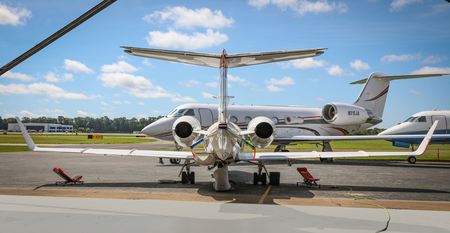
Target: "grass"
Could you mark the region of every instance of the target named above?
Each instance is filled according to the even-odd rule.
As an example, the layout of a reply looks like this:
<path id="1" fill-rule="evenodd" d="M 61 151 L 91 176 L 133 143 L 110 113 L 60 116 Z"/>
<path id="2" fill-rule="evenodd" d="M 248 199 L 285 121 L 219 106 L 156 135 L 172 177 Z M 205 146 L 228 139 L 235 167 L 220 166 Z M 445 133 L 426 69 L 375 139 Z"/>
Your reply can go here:
<path id="1" fill-rule="evenodd" d="M 103 135 L 103 139 L 88 139 L 87 134 L 78 134 L 80 135 L 72 134 L 31 134 L 33 141 L 37 144 L 120 144 L 139 143 L 152 142 L 156 140 L 145 138 L 138 138 L 134 135 L 127 135 L 129 134 L 121 135 Z M 0 135 L 0 143 L 12 143 L 10 144 L 19 143 L 26 143 L 24 139 L 22 134 L 8 134 L 6 135 Z"/>
<path id="2" fill-rule="evenodd" d="M 16 152 L 31 151 L 28 147 L 29 146 L 0 146 L 0 152 Z"/>

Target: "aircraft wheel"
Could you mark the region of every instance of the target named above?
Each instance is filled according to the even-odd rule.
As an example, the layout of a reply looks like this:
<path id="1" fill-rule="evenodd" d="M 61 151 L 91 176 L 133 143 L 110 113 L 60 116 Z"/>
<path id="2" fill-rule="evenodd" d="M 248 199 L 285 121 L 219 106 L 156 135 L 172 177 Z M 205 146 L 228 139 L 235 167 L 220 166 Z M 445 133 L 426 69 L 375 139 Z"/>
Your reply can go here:
<path id="1" fill-rule="evenodd" d="M 195 172 L 191 172 L 189 178 L 189 180 L 191 184 L 195 184 Z"/>
<path id="2" fill-rule="evenodd" d="M 291 152 L 289 150 L 285 149 L 283 150 L 280 151 L 282 152 Z"/>
<path id="3" fill-rule="evenodd" d="M 260 176 L 262 185 L 266 185 L 267 183 L 267 177 L 266 173 L 262 173 L 261 178 Z"/>
<path id="4" fill-rule="evenodd" d="M 182 159 L 169 159 L 170 163 L 173 164 L 180 164 L 181 160 Z"/>
<path id="5" fill-rule="evenodd" d="M 259 175 L 255 172 L 253 175 L 253 184 L 256 185 L 258 184 L 259 180 Z"/>
<path id="6" fill-rule="evenodd" d="M 411 156 L 409 157 L 408 157 L 407 161 L 412 164 L 416 163 L 417 160 L 415 156 Z"/>
<path id="7" fill-rule="evenodd" d="M 188 179 L 187 174 L 186 172 L 182 172 L 181 182 L 184 184 L 187 184 L 188 183 Z"/>
<path id="8" fill-rule="evenodd" d="M 276 186 L 278 186 L 280 183 L 280 172 L 270 172 L 270 184 Z"/>

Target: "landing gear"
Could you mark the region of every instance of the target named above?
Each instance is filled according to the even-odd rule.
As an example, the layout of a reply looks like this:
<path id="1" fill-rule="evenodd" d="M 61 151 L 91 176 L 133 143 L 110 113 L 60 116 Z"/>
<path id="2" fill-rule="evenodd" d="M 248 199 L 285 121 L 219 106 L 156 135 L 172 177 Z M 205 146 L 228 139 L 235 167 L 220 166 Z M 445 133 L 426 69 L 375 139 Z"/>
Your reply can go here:
<path id="1" fill-rule="evenodd" d="M 169 162 L 172 164 L 180 164 L 181 160 L 182 159 L 169 159 Z"/>
<path id="2" fill-rule="evenodd" d="M 411 156 L 409 157 L 408 157 L 407 161 L 412 164 L 416 163 L 417 160 L 415 156 Z"/>
<path id="3" fill-rule="evenodd" d="M 277 146 L 274 151 L 275 152 L 288 152 L 290 151 L 286 149 L 286 145 L 277 145 Z"/>
<path id="4" fill-rule="evenodd" d="M 266 168 L 262 161 L 258 162 L 258 172 L 253 174 L 253 183 L 254 185 L 258 185 L 260 182 L 262 185 L 266 185 L 267 183 L 267 176 L 269 179 L 270 185 L 278 186 L 280 183 L 280 173 L 278 172 L 272 172 L 268 173 Z M 266 172 L 262 173 L 262 169 L 266 170 L 264 171 Z"/>
<path id="5" fill-rule="evenodd" d="M 334 151 L 332 149 L 329 141 L 323 141 L 322 146 L 323 146 L 322 151 L 323 152 L 330 152 Z M 333 162 L 333 158 L 320 158 L 320 161 L 323 163 L 329 163 Z"/>
<path id="6" fill-rule="evenodd" d="M 191 164 L 189 159 L 186 159 L 180 172 L 179 177 L 181 174 L 181 181 L 183 184 L 192 183 L 190 184 L 195 184 L 195 172 L 191 172 L 190 170 L 190 166 Z M 182 171 L 185 169 L 186 169 L 186 171 Z"/>

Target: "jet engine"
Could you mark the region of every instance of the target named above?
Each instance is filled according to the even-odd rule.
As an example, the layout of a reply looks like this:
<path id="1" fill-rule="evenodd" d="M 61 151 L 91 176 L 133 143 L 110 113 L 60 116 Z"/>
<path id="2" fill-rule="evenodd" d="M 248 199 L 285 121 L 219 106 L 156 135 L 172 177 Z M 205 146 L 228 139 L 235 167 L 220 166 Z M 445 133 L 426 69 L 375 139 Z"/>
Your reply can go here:
<path id="1" fill-rule="evenodd" d="M 249 122 L 247 129 L 247 131 L 254 131 L 254 133 L 249 134 L 250 139 L 251 141 L 256 147 L 260 148 L 264 148 L 270 145 L 275 137 L 277 136 L 274 122 L 270 119 L 266 117 L 261 116 L 253 119 Z"/>
<path id="2" fill-rule="evenodd" d="M 335 125 L 347 126 L 348 125 L 356 125 L 371 121 L 375 117 L 371 111 L 366 109 L 359 106 L 349 104 L 337 103 L 330 103 L 325 105 L 322 109 L 322 115 L 324 120 L 329 123 Z"/>
<path id="3" fill-rule="evenodd" d="M 194 132 L 194 131 L 201 130 L 201 125 L 199 121 L 195 118 L 191 116 L 183 116 L 176 120 L 173 125 L 172 128 L 173 135 L 175 140 L 180 146 L 185 147 L 189 147 L 198 141 L 200 135 L 199 134 Z"/>

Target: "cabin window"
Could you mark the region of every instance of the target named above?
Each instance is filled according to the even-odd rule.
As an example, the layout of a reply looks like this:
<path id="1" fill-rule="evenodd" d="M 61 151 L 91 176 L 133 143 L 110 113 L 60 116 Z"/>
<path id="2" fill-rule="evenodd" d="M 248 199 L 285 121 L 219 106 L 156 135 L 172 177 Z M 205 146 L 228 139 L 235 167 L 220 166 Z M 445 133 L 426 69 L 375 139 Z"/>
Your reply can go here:
<path id="1" fill-rule="evenodd" d="M 277 117 L 273 117 L 272 120 L 274 123 L 275 124 L 276 124 L 280 121 L 279 120 Z"/>
<path id="2" fill-rule="evenodd" d="M 238 121 L 237 117 L 233 116 L 232 117 L 231 115 L 230 120 L 232 123 L 237 123 Z"/>
<path id="3" fill-rule="evenodd" d="M 244 120 L 247 124 L 253 119 L 251 117 L 247 116 L 244 118 Z"/>
<path id="4" fill-rule="evenodd" d="M 169 116 L 176 117 L 177 117 L 181 116 L 186 109 L 180 109 L 178 110 L 176 109 L 170 113 Z"/>
<path id="5" fill-rule="evenodd" d="M 426 122 L 426 117 L 424 116 L 420 117 L 415 121 L 418 122 Z"/>
<path id="6" fill-rule="evenodd" d="M 416 117 L 409 117 L 408 119 L 403 122 L 413 122 L 418 118 Z"/>
<path id="7" fill-rule="evenodd" d="M 190 109 L 183 115 L 188 116 L 195 116 L 194 110 L 192 109 Z"/>

